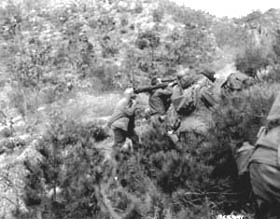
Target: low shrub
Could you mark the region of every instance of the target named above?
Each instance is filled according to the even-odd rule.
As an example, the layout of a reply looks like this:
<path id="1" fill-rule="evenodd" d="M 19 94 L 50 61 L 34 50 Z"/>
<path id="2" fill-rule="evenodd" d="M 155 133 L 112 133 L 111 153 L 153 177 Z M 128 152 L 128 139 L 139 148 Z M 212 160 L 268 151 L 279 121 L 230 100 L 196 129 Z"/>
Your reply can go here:
<path id="1" fill-rule="evenodd" d="M 207 135 L 201 136 L 191 132 L 186 135 L 185 141 L 175 145 L 166 133 L 167 126 L 151 127 L 143 132 L 141 144 L 134 146 L 134 151 L 116 151 L 116 159 L 105 161 L 101 149 L 95 146 L 95 141 L 102 141 L 106 136 L 105 131 L 94 124 L 84 125 L 78 123 L 56 118 L 43 140 L 38 149 L 45 159 L 37 166 L 32 167 L 26 162 L 26 167 L 29 171 L 26 187 L 25 200 L 31 209 L 38 209 L 45 214 L 45 218 L 85 218 L 89 217 L 108 218 L 108 217 L 133 219 L 138 218 L 209 218 L 214 217 L 220 213 L 225 214 L 235 212 L 252 213 L 252 207 L 250 200 L 250 186 L 246 178 L 242 179 L 238 178 L 236 165 L 232 155 L 232 148 L 241 145 L 245 140 L 254 144 L 259 127 L 264 124 L 265 119 L 274 97 L 274 93 L 278 85 L 264 84 L 252 86 L 249 90 L 231 94 L 221 99 L 222 103 L 213 114 L 215 122 Z"/>
<path id="2" fill-rule="evenodd" d="M 258 48 L 248 46 L 245 50 L 244 53 L 238 54 L 235 60 L 235 63 L 236 69 L 252 77 L 255 77 L 258 71 L 262 69 L 267 67 L 271 62 L 271 60 L 270 55 L 263 51 L 265 49 L 263 48 Z"/>
<path id="3" fill-rule="evenodd" d="M 242 146 L 243 142 L 248 142 L 251 144 L 255 144 L 258 132 L 260 127 L 265 124 L 266 117 L 274 99 L 274 95 L 278 85 L 265 84 L 258 84 L 247 90 L 230 94 L 227 96 L 222 98 L 220 105 L 213 114 L 213 118 L 215 122 L 214 126 L 210 130 L 211 142 L 213 154 L 212 158 L 210 160 L 210 164 L 215 167 L 212 173 L 212 175 L 217 181 L 216 185 L 221 194 L 230 193 L 232 196 L 227 197 L 223 204 L 229 210 L 247 209 L 249 211 L 253 210 L 251 204 L 251 210 L 247 208 L 246 203 L 250 203 L 250 188 L 248 176 L 241 178 L 237 175 L 237 171 L 235 162 L 233 158 L 232 151 Z M 222 199 L 222 194 L 218 196 Z"/>
<path id="4" fill-rule="evenodd" d="M 266 82 L 270 83 L 274 84 L 272 83 L 279 82 L 280 80 L 280 65 L 278 64 L 273 65 L 269 66 L 269 68 L 265 69 L 264 70 L 259 72 L 258 78 L 262 81 L 266 81 Z"/>
<path id="5" fill-rule="evenodd" d="M 25 193 L 23 197 L 27 206 L 32 210 L 29 215 L 24 216 L 30 218 L 34 212 L 39 209 L 40 214 L 45 218 L 83 218 L 92 216 L 98 214 L 100 208 L 98 202 L 96 195 L 97 191 L 96 188 L 101 178 L 106 174 L 101 164 L 103 157 L 102 153 L 94 147 L 95 142 L 104 140 L 107 136 L 101 128 L 91 124 L 87 125 L 83 125 L 68 121 L 58 119 L 54 119 L 54 122 L 40 143 L 37 149 L 44 158 L 36 166 L 32 165 L 26 160 L 25 166 L 29 173 L 26 179 Z"/>

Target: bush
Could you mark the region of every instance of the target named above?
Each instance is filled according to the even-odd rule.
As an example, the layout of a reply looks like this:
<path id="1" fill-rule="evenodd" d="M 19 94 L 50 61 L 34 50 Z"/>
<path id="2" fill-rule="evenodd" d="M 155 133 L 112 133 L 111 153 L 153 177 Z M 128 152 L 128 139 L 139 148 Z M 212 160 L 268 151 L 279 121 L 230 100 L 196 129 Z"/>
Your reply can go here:
<path id="1" fill-rule="evenodd" d="M 157 208 L 165 212 L 169 209 L 170 214 L 175 218 L 185 217 L 192 218 L 209 218 L 209 215 L 217 215 L 219 211 L 224 214 L 229 214 L 235 211 L 251 214 L 253 208 L 251 203 L 250 194 L 250 187 L 248 178 L 239 178 L 235 162 L 232 155 L 232 148 L 241 146 L 244 141 L 254 144 L 259 127 L 263 125 L 269 109 L 273 101 L 275 88 L 276 85 L 261 84 L 253 86 L 250 90 L 245 90 L 239 93 L 232 94 L 223 99 L 220 106 L 213 115 L 214 123 L 207 136 L 199 136 L 194 133 L 189 133 L 186 137 L 186 141 L 178 145 L 172 144 L 162 130 L 159 130 L 154 127 L 143 136 L 143 144 L 138 146 L 137 152 L 120 157 L 118 164 L 118 174 L 120 180 L 128 191 L 141 197 L 149 196 L 153 199 L 160 199 L 161 201 L 149 205 L 146 211 L 151 213 L 151 209 Z M 158 192 L 157 197 L 147 188 L 156 188 Z"/>
<path id="2" fill-rule="evenodd" d="M 106 175 L 105 167 L 102 166 L 103 155 L 94 146 L 95 142 L 104 140 L 107 136 L 103 130 L 94 125 L 83 125 L 68 121 L 62 120 L 56 117 L 55 121 L 40 143 L 37 149 L 41 154 L 43 158 L 39 165 L 34 166 L 26 160 L 25 166 L 29 172 L 26 182 L 24 198 L 26 205 L 34 211 L 39 208 L 41 213 L 46 218 L 80 218 L 91 217 L 99 214 L 100 208 L 98 204 L 97 187 L 102 177 Z"/>
<path id="3" fill-rule="evenodd" d="M 29 172 L 26 182 L 24 198 L 28 207 L 34 211 L 19 218 L 34 218 L 37 210 L 46 218 L 124 218 L 129 219 L 146 218 L 150 219 L 195 218 L 209 218 L 219 212 L 230 213 L 234 210 L 246 209 L 245 204 L 248 200 L 248 186 L 240 186 L 235 163 L 232 156 L 231 149 L 245 141 L 254 143 L 257 130 L 262 124 L 272 100 L 272 86 L 264 83 L 248 90 L 233 94 L 223 99 L 213 116 L 215 123 L 207 136 L 199 136 L 194 133 L 188 133 L 185 137 L 185 141 L 177 145 L 172 142 L 166 134 L 165 126 L 163 130 L 152 127 L 145 133 L 142 143 L 135 146 L 135 151 L 118 151 L 116 158 L 106 162 L 101 148 L 106 146 L 106 142 L 96 143 L 106 138 L 105 131 L 95 124 L 87 125 L 57 117 L 54 118 L 38 149 L 44 159 L 35 167 L 26 161 L 25 166 Z M 64 96 L 68 90 L 67 75 L 78 84 L 85 83 L 91 80 L 95 89 L 110 90 L 115 88 L 115 73 L 119 72 L 121 87 L 125 88 L 132 81 L 142 83 L 154 73 L 169 76 L 179 64 L 198 66 L 213 62 L 218 42 L 219 46 L 236 45 L 240 35 L 243 43 L 247 35 L 242 28 L 234 40 L 229 39 L 229 35 L 224 35 L 226 22 L 217 27 L 215 34 L 219 38 L 216 42 L 209 29 L 214 19 L 204 13 L 175 6 L 167 1 L 162 1 L 160 10 L 154 10 L 152 15 L 155 22 L 161 22 L 167 13 L 173 16 L 175 22 L 181 23 L 174 30 L 163 34 L 156 24 L 154 29 L 140 33 L 135 40 L 132 29 L 120 35 L 117 27 L 119 14 L 112 15 L 101 9 L 97 10 L 88 6 L 75 4 L 34 12 L 21 14 L 19 9 L 14 7 L 4 10 L 6 31 L 0 33 L 4 40 L 1 56 L 12 73 L 12 79 L 17 82 L 17 87 L 25 92 L 14 91 L 10 95 L 11 104 L 24 116 L 30 111 L 34 111 L 39 107 L 35 103 L 36 92 L 41 92 L 43 103 L 52 104 Z M 249 45 L 243 54 L 239 55 L 236 60 L 237 69 L 253 76 L 260 69 L 270 64 L 270 53 Z M 99 115 L 108 109 L 108 100 L 100 111 L 100 100 L 96 99 L 99 104 L 92 110 Z M 120 18 L 123 26 L 128 25 L 127 16 L 132 11 L 127 11 Z M 271 81 L 278 77 L 279 67 L 273 69 L 274 73 L 266 81 Z M 143 6 L 139 3 L 133 11 L 142 14 Z M 279 48 L 275 45 L 274 51 L 277 55 Z M 9 13 L 13 15 L 15 20 L 9 18 Z"/>
<path id="4" fill-rule="evenodd" d="M 175 145 L 166 134 L 167 126 L 151 127 L 144 133 L 142 143 L 134 147 L 135 151 L 116 151 L 116 160 L 104 162 L 100 147 L 96 147 L 96 141 L 102 141 L 106 136 L 103 130 L 95 125 L 84 125 L 55 118 L 39 149 L 44 158 L 43 162 L 39 166 L 33 167 L 26 165 L 30 172 L 27 182 L 25 201 L 30 204 L 41 206 L 41 210 L 49 214 L 49 218 L 94 217 L 105 218 L 110 216 L 114 218 L 187 218 L 208 218 L 219 213 L 228 214 L 234 211 L 252 212 L 252 207 L 247 205 L 250 201 L 249 196 L 250 188 L 246 178 L 241 180 L 238 176 L 235 162 L 232 155 L 232 148 L 240 146 L 245 140 L 254 144 L 259 127 L 263 124 L 274 97 L 273 95 L 278 86 L 264 83 L 252 87 L 239 93 L 234 93 L 221 100 L 221 104 L 213 114 L 215 123 L 211 128 L 208 135 L 202 136 L 195 133 L 188 133 L 185 137 L 185 141 Z M 59 209 L 54 207 L 59 205 Z"/>
<path id="5" fill-rule="evenodd" d="M 155 22 L 159 22 L 158 23 L 162 21 L 164 15 L 164 11 L 159 9 L 155 9 L 152 14 L 153 18 L 154 23 Z"/>
<path id="6" fill-rule="evenodd" d="M 259 70 L 264 69 L 271 63 L 271 59 L 270 55 L 265 52 L 265 48 L 259 48 L 251 46 L 248 46 L 245 50 L 243 54 L 238 54 L 236 58 L 235 63 L 236 69 L 254 78 Z"/>
<path id="7" fill-rule="evenodd" d="M 114 82 L 114 77 L 117 72 L 117 68 L 114 65 L 105 64 L 95 67 L 91 73 L 90 77 L 95 77 L 99 79 L 99 82 L 101 82 L 101 91 L 105 91 L 112 90 L 116 88 L 116 84 Z M 96 87 L 99 85 L 92 84 Z"/>
<path id="8" fill-rule="evenodd" d="M 240 179 L 237 174 L 235 162 L 232 155 L 233 151 L 242 146 L 243 142 L 248 142 L 251 144 L 255 144 L 257 137 L 256 137 L 260 127 L 265 124 L 265 120 L 274 98 L 274 95 L 277 85 L 273 85 L 264 83 L 256 85 L 247 90 L 231 94 L 223 98 L 222 99 L 220 105 L 213 114 L 214 125 L 210 131 L 212 149 L 214 153 L 210 163 L 215 166 L 213 173 L 216 178 L 217 176 L 217 185 L 219 189 L 226 191 L 235 195 L 228 197 L 224 203 L 226 205 L 232 209 L 234 206 L 246 210 L 245 203 L 250 201 L 249 197 L 250 191 L 250 187 L 246 178 Z M 225 180 L 224 184 L 221 183 Z"/>
<path id="9" fill-rule="evenodd" d="M 159 214 L 164 214 L 169 208 L 172 218 L 197 218 L 199 214 L 203 218 L 207 218 L 207 215 L 215 215 L 216 212 L 224 210 L 228 212 L 235 207 L 233 201 L 226 201 L 229 197 L 236 196 L 236 192 L 230 191 L 233 184 L 227 177 L 221 179 L 213 175 L 217 164 L 213 157 L 215 153 L 213 146 L 210 142 L 205 141 L 205 137 L 198 137 L 195 133 L 191 133 L 185 138 L 188 140 L 180 145 L 174 145 L 165 134 L 159 130 L 151 128 L 143 138 L 144 140 L 143 145 L 139 145 L 136 153 L 120 156 L 118 170 L 118 177 L 128 191 L 135 195 L 136 194 L 140 197 L 148 197 L 159 200 L 146 206 L 146 211 L 151 213 L 151 209 L 161 209 Z M 157 195 L 151 193 L 151 187 L 158 191 Z M 151 215 L 147 213 L 146 217 Z"/>
<path id="10" fill-rule="evenodd" d="M 151 31 L 146 31 L 148 32 L 141 33 L 139 34 L 137 39 L 136 41 L 136 45 L 139 49 L 152 48 L 157 48 L 160 44 L 160 39 L 159 37 L 155 32 Z"/>

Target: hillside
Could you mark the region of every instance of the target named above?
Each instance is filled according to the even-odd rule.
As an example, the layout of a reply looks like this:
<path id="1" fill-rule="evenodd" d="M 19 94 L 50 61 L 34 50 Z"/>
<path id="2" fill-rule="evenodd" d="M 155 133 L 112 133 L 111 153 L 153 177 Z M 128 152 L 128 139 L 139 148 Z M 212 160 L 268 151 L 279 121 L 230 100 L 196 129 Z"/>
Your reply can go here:
<path id="1" fill-rule="evenodd" d="M 204 69 L 215 70 L 217 78 L 222 78 L 233 72 L 238 70 L 257 78 L 259 74 L 265 79 L 253 88 L 252 95 L 245 92 L 240 96 L 246 110 L 262 114 L 261 118 L 250 117 L 240 125 L 239 130 L 246 130 L 250 124 L 260 125 L 271 101 L 270 97 L 276 92 L 279 80 L 280 34 L 280 10 L 272 9 L 264 13 L 255 12 L 240 19 L 217 18 L 209 14 L 186 7 L 180 7 L 167 0 L 120 0 L 70 1 L 7 0 L 0 3 L 0 137 L 0 179 L 0 194 L 0 217 L 13 218 L 52 218 L 61 216 L 90 217 L 109 218 L 104 209 L 115 215 L 115 208 L 124 214 L 130 206 L 136 212 L 125 218 L 164 218 L 195 218 L 199 215 L 203 217 L 220 213 L 245 212 L 251 215 L 251 208 L 246 209 L 246 203 L 239 204 L 239 193 L 233 185 L 236 175 L 230 171 L 230 176 L 222 175 L 221 179 L 213 178 L 212 172 L 222 162 L 225 151 L 220 144 L 230 147 L 231 136 L 225 137 L 215 133 L 210 145 L 221 152 L 222 156 L 214 156 L 208 146 L 204 148 L 194 140 L 190 145 L 190 150 L 180 153 L 155 130 L 151 131 L 153 141 L 148 138 L 144 149 L 135 154 L 126 155 L 115 165 L 131 184 L 124 189 L 112 179 L 110 165 L 103 163 L 103 155 L 107 159 L 112 138 L 102 141 L 106 136 L 102 127 L 112 112 L 124 89 L 148 84 L 153 76 L 168 78 L 174 77 L 178 67 L 191 67 L 198 72 Z M 231 110 L 220 110 L 221 115 L 217 115 L 217 126 L 227 122 L 235 123 L 234 116 L 230 117 L 233 121 L 229 121 L 225 118 L 232 112 L 241 115 L 230 100 L 224 104 Z M 147 97 L 144 93 L 138 97 L 142 107 L 147 107 Z M 216 195 L 225 190 L 235 194 L 226 201 L 227 197 Z M 162 183 L 166 179 L 173 190 L 169 191 Z M 99 190 L 109 196 L 102 199 L 102 194 L 97 194 Z M 56 188 L 64 190 L 56 195 Z M 63 211 L 55 208 L 54 204 L 60 206 Z M 197 156 L 196 145 L 201 153 Z M 151 149 L 146 145 L 153 145 L 155 149 Z M 111 185 L 116 191 L 110 192 Z M 134 216 L 140 211 L 142 216 Z M 37 197 L 32 199 L 27 194 Z M 250 136 L 256 134 L 254 129 Z M 59 194 L 64 197 L 60 201 Z M 141 132 L 145 129 L 140 125 Z M 247 140 L 243 135 L 241 140 Z M 176 167 L 180 167 L 178 173 Z"/>

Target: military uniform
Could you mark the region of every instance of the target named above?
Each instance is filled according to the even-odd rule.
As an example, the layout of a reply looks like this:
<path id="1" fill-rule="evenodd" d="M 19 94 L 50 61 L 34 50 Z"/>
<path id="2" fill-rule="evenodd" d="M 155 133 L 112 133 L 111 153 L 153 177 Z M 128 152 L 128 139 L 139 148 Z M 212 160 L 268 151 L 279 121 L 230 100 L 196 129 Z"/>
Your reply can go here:
<path id="1" fill-rule="evenodd" d="M 243 73 L 239 72 L 233 72 L 235 73 L 231 73 L 221 85 L 222 90 L 222 94 L 225 95 L 231 92 L 240 91 L 249 87 L 253 85 L 254 83 L 254 79 Z"/>
<path id="2" fill-rule="evenodd" d="M 170 98 L 172 93 L 170 90 L 166 89 L 158 89 L 150 92 L 149 103 L 150 111 L 151 115 L 157 114 L 160 115 L 165 115 L 171 103 Z"/>
<path id="3" fill-rule="evenodd" d="M 257 140 L 255 148 L 250 160 L 249 167 L 250 178 L 253 191 L 256 197 L 258 208 L 258 218 L 264 218 L 262 219 L 280 217 L 280 148 L 279 144 L 280 140 L 280 127 L 279 123 L 280 115 L 280 93 L 274 102 L 267 118 L 268 123 L 271 124 L 276 123 L 273 125 L 268 125 L 267 130 L 263 131 Z"/>
<path id="4" fill-rule="evenodd" d="M 153 127 L 154 126 L 159 127 L 164 122 L 166 118 L 166 114 L 169 108 L 171 103 L 170 99 L 172 92 L 168 89 L 160 89 L 162 88 L 155 90 L 150 92 L 149 101 L 149 105 L 150 111 L 149 111 L 151 123 Z"/>
<path id="5" fill-rule="evenodd" d="M 171 99 L 174 109 L 178 113 L 179 126 L 177 127 L 176 131 L 179 137 L 183 136 L 187 133 L 195 133 L 200 135 L 204 135 L 207 131 L 208 127 L 207 124 L 207 120 L 204 118 L 210 113 L 204 110 L 208 107 L 202 108 L 202 98 L 207 92 L 207 100 L 210 99 L 211 95 L 207 90 L 212 86 L 212 82 L 202 75 L 195 75 L 191 77 L 189 74 L 178 79 L 179 82 L 177 86 L 174 87 L 173 92 Z M 187 82 L 186 78 L 191 80 Z"/>
<path id="6" fill-rule="evenodd" d="M 131 99 L 124 98 L 119 101 L 119 102 L 116 107 L 113 114 L 108 123 L 109 128 L 111 126 L 114 133 L 114 143 L 113 147 L 121 147 L 125 142 L 126 138 L 130 138 L 135 145 L 135 143 L 137 144 L 139 139 L 137 135 L 134 130 L 135 126 L 135 117 L 136 105 L 132 103 Z"/>

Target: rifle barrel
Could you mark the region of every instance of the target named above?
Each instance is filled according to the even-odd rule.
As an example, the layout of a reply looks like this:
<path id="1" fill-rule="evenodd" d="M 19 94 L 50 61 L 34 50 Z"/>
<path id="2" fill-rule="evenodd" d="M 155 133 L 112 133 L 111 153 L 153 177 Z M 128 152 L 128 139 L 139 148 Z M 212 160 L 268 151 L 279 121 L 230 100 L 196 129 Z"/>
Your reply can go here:
<path id="1" fill-rule="evenodd" d="M 160 80 L 164 83 L 167 83 L 176 81 L 175 77 L 174 79 L 164 79 Z"/>
<path id="2" fill-rule="evenodd" d="M 162 88 L 163 89 L 167 87 L 168 85 L 169 84 L 160 83 L 162 84 L 158 84 L 153 86 L 147 86 L 135 89 L 134 92 L 134 93 L 139 94 L 137 93 L 150 92 L 153 90 Z"/>

